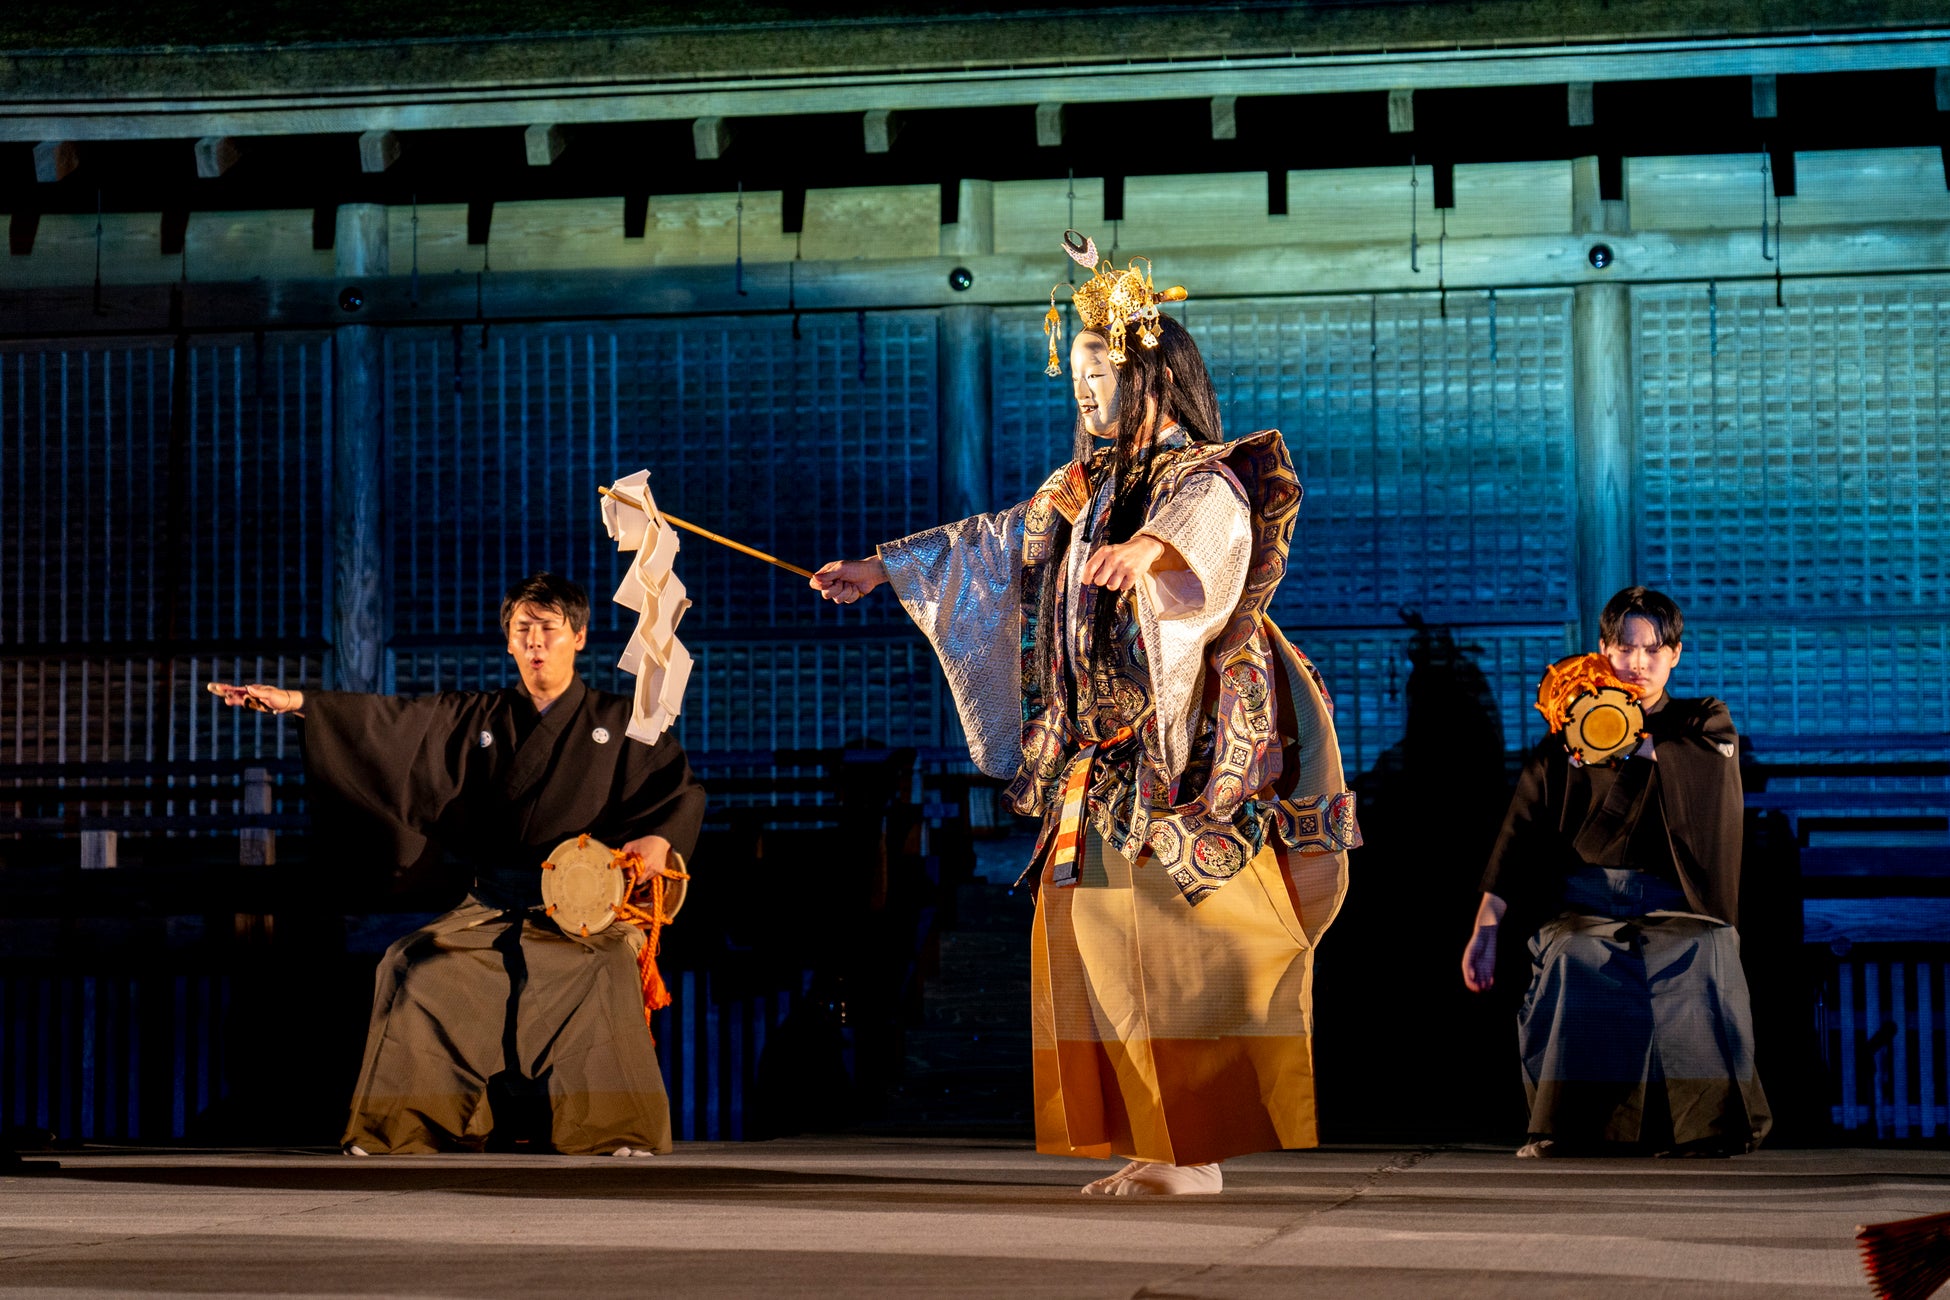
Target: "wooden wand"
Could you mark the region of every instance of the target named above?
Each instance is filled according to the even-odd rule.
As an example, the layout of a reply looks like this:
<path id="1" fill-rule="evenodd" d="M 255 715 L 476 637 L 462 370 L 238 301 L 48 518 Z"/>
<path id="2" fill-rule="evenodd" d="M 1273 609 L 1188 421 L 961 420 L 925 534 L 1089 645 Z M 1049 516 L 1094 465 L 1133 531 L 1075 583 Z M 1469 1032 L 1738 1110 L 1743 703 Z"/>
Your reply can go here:
<path id="1" fill-rule="evenodd" d="M 811 571 L 784 561 L 766 553 L 732 540 L 659 510 L 660 517 L 671 524 L 737 551 L 809 579 L 814 576 Z M 642 503 L 624 494 L 599 486 L 599 493 L 631 507 L 648 512 Z"/>

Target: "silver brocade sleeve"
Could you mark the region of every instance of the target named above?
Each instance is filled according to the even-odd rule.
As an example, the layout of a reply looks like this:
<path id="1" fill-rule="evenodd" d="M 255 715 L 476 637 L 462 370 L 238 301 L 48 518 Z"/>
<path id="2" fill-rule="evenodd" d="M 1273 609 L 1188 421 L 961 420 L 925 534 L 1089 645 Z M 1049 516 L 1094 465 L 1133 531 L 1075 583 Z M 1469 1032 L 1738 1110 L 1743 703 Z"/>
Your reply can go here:
<path id="1" fill-rule="evenodd" d="M 881 544 L 877 551 L 902 606 L 929 641 L 943 665 L 976 766 L 990 777 L 1012 777 L 1021 763 L 1020 572 L 1025 502 L 1005 512 L 976 516 Z"/>
<path id="2" fill-rule="evenodd" d="M 1184 582 L 1184 575 L 1152 575 L 1138 586 L 1138 617 L 1149 660 L 1161 753 L 1153 756 L 1166 780 L 1176 780 L 1186 768 L 1206 671 L 1205 648 L 1228 623 L 1243 591 L 1251 556 L 1251 521 L 1244 501 L 1229 479 L 1214 472 L 1191 475 L 1146 521 L 1139 532 L 1170 544 L 1186 562 L 1194 582 Z"/>

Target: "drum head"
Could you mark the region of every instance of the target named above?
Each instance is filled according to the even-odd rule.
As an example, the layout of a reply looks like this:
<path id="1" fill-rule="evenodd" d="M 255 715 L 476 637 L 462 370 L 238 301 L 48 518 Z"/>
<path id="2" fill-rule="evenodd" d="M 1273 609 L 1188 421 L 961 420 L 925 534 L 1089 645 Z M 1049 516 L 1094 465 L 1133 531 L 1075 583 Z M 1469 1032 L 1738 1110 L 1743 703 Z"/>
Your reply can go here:
<path id="1" fill-rule="evenodd" d="M 624 902 L 629 893 L 627 874 L 606 845 L 586 836 L 565 841 L 552 851 L 541 872 L 541 891 L 547 913 L 565 933 L 573 936 L 597 933 L 615 921 L 616 906 Z"/>
<path id="2" fill-rule="evenodd" d="M 1636 698 L 1620 687 L 1602 686 L 1578 697 L 1569 706 L 1569 717 L 1564 732 L 1565 742 L 1571 753 L 1587 764 L 1601 763 L 1635 748 L 1644 734 L 1645 722 L 1643 710 Z"/>

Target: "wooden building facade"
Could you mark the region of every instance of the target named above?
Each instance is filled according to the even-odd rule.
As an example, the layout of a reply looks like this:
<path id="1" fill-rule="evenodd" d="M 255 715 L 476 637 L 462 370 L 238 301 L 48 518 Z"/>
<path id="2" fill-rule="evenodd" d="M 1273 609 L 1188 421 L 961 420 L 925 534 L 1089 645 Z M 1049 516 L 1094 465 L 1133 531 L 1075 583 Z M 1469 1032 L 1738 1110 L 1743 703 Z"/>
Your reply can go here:
<path id="1" fill-rule="evenodd" d="M 220 710 L 201 688 L 211 678 L 410 692 L 502 682 L 495 606 L 509 581 L 544 566 L 583 580 L 597 600 L 588 675 L 607 686 L 622 639 L 594 486 L 647 465 L 660 501 L 684 516 L 810 567 L 948 518 L 1017 502 L 1068 454 L 1069 383 L 1044 377 L 1040 321 L 1069 227 L 1191 291 L 1180 312 L 1212 366 L 1229 432 L 1283 428 L 1308 494 L 1275 617 L 1320 664 L 1335 692 L 1349 771 L 1376 772 L 1401 757 L 1418 652 L 1437 634 L 1481 677 L 1485 720 L 1511 754 L 1539 736 L 1531 693 L 1545 663 L 1594 640 L 1597 607 L 1631 580 L 1674 594 L 1689 623 L 1677 689 L 1726 697 L 1766 776 L 1751 805 L 1795 817 L 1804 875 L 1833 875 L 1801 917 L 1808 940 L 1880 953 L 1829 1014 L 1845 1055 L 1895 997 L 1912 1027 L 1868 1086 L 1901 1120 L 1836 1109 L 1846 1128 L 1950 1134 L 1942 938 L 1950 925 L 1950 162 L 1950 28 L 1905 13 L 1715 30 L 1648 4 L 1603 17 L 1569 6 L 1554 30 L 1523 5 L 1241 9 L 1227 22 L 1141 4 L 1103 49 L 1087 15 L 721 26 L 639 34 L 112 52 L 23 50 L 1 58 L 0 171 L 12 250 L 0 263 L 0 762 L 17 782 L 98 780 L 131 764 L 185 764 L 169 805 L 218 818 L 247 810 L 231 769 L 295 758 L 293 724 Z M 888 599 L 836 610 L 781 573 L 687 538 L 678 568 L 697 603 L 684 628 L 698 659 L 682 735 L 703 764 L 856 743 L 952 750 L 956 722 L 931 656 Z"/>

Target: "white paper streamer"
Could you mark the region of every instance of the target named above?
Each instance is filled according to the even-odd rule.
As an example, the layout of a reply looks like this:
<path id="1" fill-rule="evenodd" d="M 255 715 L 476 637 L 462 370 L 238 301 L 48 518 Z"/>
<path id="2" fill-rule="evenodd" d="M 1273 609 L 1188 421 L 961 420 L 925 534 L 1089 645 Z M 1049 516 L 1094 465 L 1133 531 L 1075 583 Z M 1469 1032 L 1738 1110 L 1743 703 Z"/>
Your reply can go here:
<path id="1" fill-rule="evenodd" d="M 661 517 L 648 486 L 649 471 L 643 470 L 617 480 L 602 501 L 602 516 L 608 535 L 618 543 L 620 553 L 634 552 L 612 599 L 639 614 L 636 626 L 618 664 L 637 678 L 631 722 L 626 733 L 630 739 L 652 744 L 678 716 L 694 659 L 674 634 L 691 602 L 672 569 L 679 547 L 677 531 Z"/>

